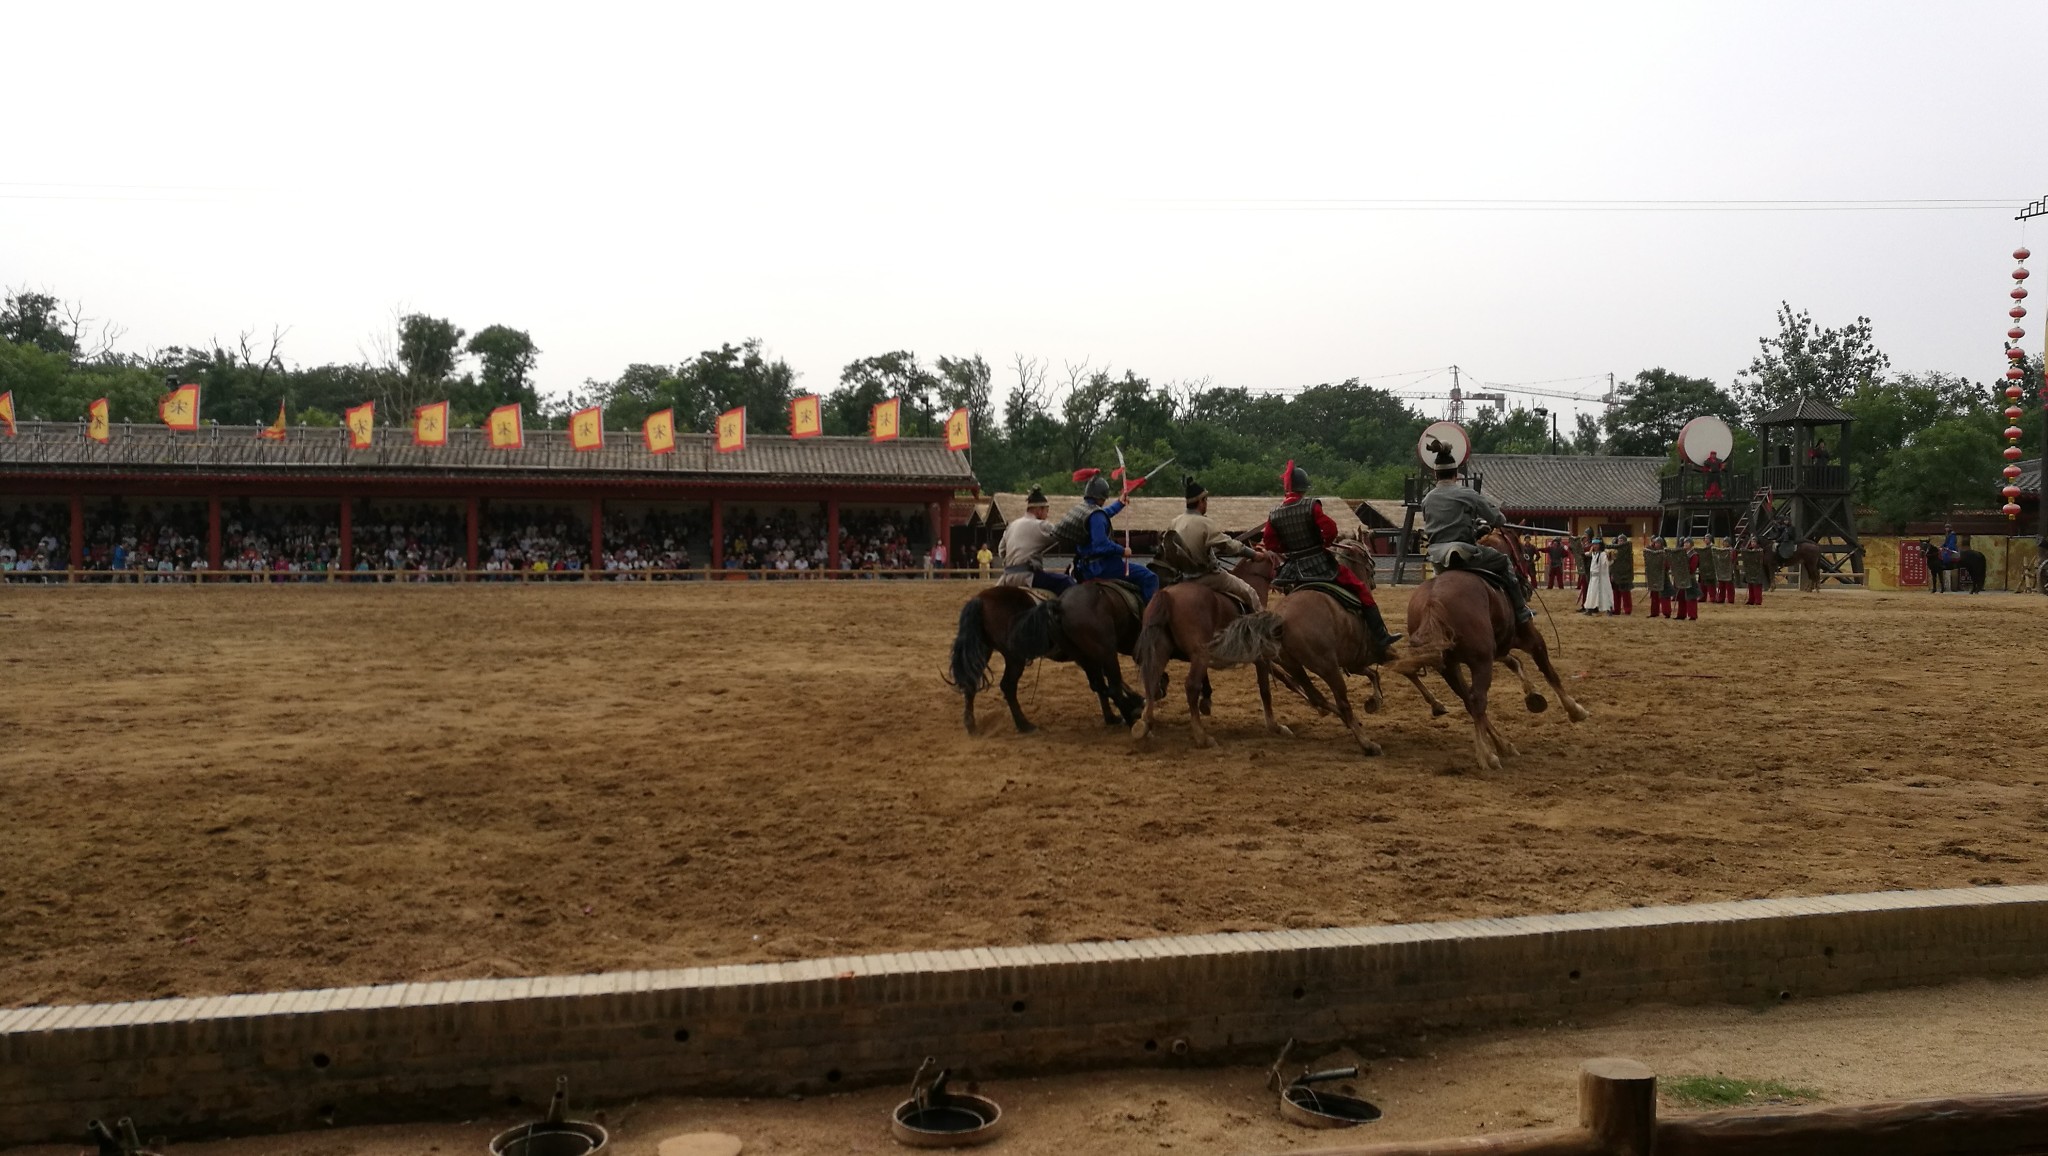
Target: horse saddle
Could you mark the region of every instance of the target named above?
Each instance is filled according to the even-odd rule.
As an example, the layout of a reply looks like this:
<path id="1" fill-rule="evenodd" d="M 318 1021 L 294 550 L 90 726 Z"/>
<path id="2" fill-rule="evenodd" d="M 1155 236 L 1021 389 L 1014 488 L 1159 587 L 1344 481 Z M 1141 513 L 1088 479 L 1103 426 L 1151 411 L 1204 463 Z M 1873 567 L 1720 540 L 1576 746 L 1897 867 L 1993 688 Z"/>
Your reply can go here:
<path id="1" fill-rule="evenodd" d="M 1321 593 L 1335 599 L 1342 608 L 1355 615 L 1364 616 L 1364 604 L 1355 592 L 1337 583 L 1316 581 L 1298 584 L 1290 593 L 1297 594 L 1310 591 Z"/>
<path id="2" fill-rule="evenodd" d="M 1139 590 L 1135 584 L 1126 579 L 1105 578 L 1088 580 L 1087 585 L 1095 585 L 1114 592 L 1122 597 L 1133 616 L 1142 616 L 1143 604 Z"/>
<path id="3" fill-rule="evenodd" d="M 1059 595 L 1057 591 L 1035 587 L 1023 587 L 1024 592 L 1030 597 L 1035 604 L 1056 601 Z"/>

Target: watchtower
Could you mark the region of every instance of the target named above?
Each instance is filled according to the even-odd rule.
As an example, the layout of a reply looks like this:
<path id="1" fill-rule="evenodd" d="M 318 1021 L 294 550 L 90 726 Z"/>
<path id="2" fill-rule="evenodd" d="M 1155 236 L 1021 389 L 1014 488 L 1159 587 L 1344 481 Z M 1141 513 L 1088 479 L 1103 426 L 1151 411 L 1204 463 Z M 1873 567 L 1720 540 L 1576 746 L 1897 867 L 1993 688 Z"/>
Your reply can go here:
<path id="1" fill-rule="evenodd" d="M 1790 525 L 1794 541 L 1814 540 L 1821 545 L 1823 579 L 1830 574 L 1845 583 L 1861 584 L 1864 572 L 1863 553 L 1856 531 L 1849 469 L 1846 464 L 1853 415 L 1808 397 L 1763 415 L 1757 422 L 1760 465 L 1749 525 L 1766 527 L 1776 520 Z"/>

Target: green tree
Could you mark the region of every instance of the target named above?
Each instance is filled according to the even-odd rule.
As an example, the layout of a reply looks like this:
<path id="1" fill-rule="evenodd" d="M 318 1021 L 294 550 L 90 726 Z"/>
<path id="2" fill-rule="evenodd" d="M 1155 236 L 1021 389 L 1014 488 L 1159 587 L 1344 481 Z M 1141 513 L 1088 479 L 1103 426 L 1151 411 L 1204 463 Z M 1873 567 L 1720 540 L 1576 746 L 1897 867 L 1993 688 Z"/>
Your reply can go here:
<path id="1" fill-rule="evenodd" d="M 1506 411 L 1486 407 L 1478 411 L 1467 427 L 1473 451 L 1479 453 L 1536 454 L 1546 453 L 1552 444 L 1549 423 L 1529 409 Z"/>
<path id="2" fill-rule="evenodd" d="M 480 367 L 473 404 L 482 409 L 517 403 L 529 415 L 539 415 L 540 403 L 532 377 L 539 352 L 529 333 L 502 325 L 491 325 L 472 336 L 464 350 L 479 359 Z"/>
<path id="3" fill-rule="evenodd" d="M 65 355 L 78 354 L 79 346 L 73 327 L 64 315 L 61 302 L 52 295 L 19 291 L 9 294 L 0 310 L 0 340 L 31 346 L 45 353 Z"/>
<path id="4" fill-rule="evenodd" d="M 1839 329 L 1822 329 L 1805 310 L 1796 311 L 1781 301 L 1778 333 L 1759 339 L 1760 352 L 1745 372 L 1737 376 L 1732 393 L 1750 422 L 1769 411 L 1808 397 L 1837 406 L 1863 383 L 1877 380 L 1889 365 L 1889 358 L 1875 347 L 1870 320 L 1864 316 Z"/>
<path id="5" fill-rule="evenodd" d="M 1641 370 L 1618 390 L 1621 401 L 1604 418 L 1604 429 L 1608 451 L 1617 455 L 1656 456 L 1670 453 L 1682 426 L 1694 417 L 1715 416 L 1735 425 L 1743 418 L 1740 404 L 1710 379 L 1683 375 L 1659 368 Z"/>
<path id="6" fill-rule="evenodd" d="M 842 369 L 839 387 L 824 397 L 823 413 L 825 432 L 837 436 L 866 436 L 873 406 L 894 397 L 900 400 L 901 435 L 927 437 L 938 433 L 934 416 L 940 397 L 940 378 L 921 365 L 912 351 L 894 351 L 853 361 Z"/>
<path id="7" fill-rule="evenodd" d="M 679 430 L 712 431 L 717 414 L 742 406 L 746 408 L 749 433 L 787 433 L 789 404 L 795 395 L 795 373 L 782 358 L 769 359 L 759 339 L 749 339 L 740 345 L 722 344 L 718 350 L 705 351 L 679 365 L 675 371 L 674 406 Z"/>
<path id="8" fill-rule="evenodd" d="M 453 376 L 459 358 L 464 331 L 448 320 L 420 314 L 408 314 L 399 319 L 395 355 L 400 371 L 397 394 L 388 399 L 393 409 L 403 412 L 408 420 L 414 406 L 442 400 L 455 401 Z M 472 411 L 474 399 L 464 397 L 461 409 Z M 466 411 L 459 420 L 473 420 L 479 415 Z"/>

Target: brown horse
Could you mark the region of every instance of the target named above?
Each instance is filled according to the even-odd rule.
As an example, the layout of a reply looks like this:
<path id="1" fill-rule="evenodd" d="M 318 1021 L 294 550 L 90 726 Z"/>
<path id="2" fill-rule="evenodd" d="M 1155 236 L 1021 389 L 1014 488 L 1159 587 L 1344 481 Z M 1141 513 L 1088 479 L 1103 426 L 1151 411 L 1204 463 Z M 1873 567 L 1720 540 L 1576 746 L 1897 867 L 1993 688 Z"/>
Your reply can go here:
<path id="1" fill-rule="evenodd" d="M 1145 694 L 1144 715 L 1131 730 L 1135 739 L 1143 740 L 1157 724 L 1157 713 L 1167 691 L 1167 662 L 1176 658 L 1188 661 L 1186 688 L 1190 724 L 1196 748 L 1214 747 L 1216 743 L 1203 727 L 1202 716 L 1210 714 L 1211 694 L 1207 674 L 1210 664 L 1209 642 L 1224 625 L 1245 613 L 1233 600 L 1195 581 L 1185 581 L 1163 588 L 1147 606 L 1133 656 L 1140 669 L 1140 685 Z M 1263 550 L 1236 566 L 1234 573 L 1255 591 L 1263 608 L 1279 561 L 1275 555 Z M 1263 688 L 1271 672 L 1262 661 L 1257 672 Z"/>
<path id="2" fill-rule="evenodd" d="M 1420 680 L 1421 672 L 1438 671 L 1461 699 L 1474 722 L 1475 748 L 1482 768 L 1500 770 L 1499 754 L 1518 755 L 1519 751 L 1492 725 L 1487 708 L 1494 663 L 1505 664 L 1522 683 L 1526 708 L 1534 714 L 1547 708 L 1547 701 L 1536 690 L 1512 651 L 1519 649 L 1532 656 L 1574 723 L 1587 719 L 1589 713 L 1566 692 L 1534 622 L 1515 623 L 1507 595 L 1478 574 L 1468 570 L 1452 569 L 1440 572 L 1417 587 L 1408 604 L 1409 641 L 1406 654 L 1390 668 L 1410 680 L 1434 708 L 1439 705 Z M 1519 542 L 1511 531 L 1496 529 L 1481 539 L 1481 544 L 1502 551 L 1513 561 L 1523 558 Z M 1469 679 L 1457 669 L 1461 664 L 1469 674 Z"/>
<path id="3" fill-rule="evenodd" d="M 1042 657 L 1073 662 L 1082 668 L 1099 700 L 1106 725 L 1135 726 L 1145 701 L 1123 682 L 1119 656 L 1132 654 L 1140 629 L 1140 614 L 1107 580 L 1082 581 L 1056 599 L 1034 606 L 1019 620 L 1008 641 L 1010 659 L 1024 664 Z"/>
<path id="4" fill-rule="evenodd" d="M 969 735 L 976 734 L 974 706 L 977 693 L 988 688 L 990 681 L 988 667 L 994 654 L 1001 654 L 1005 662 L 1000 687 L 1017 731 L 1025 734 L 1037 729 L 1023 714 L 1017 698 L 1018 682 L 1029 661 L 1013 651 L 1009 643 L 1017 624 L 1037 602 L 1027 587 L 993 586 L 978 592 L 965 603 L 961 611 L 946 681 L 964 696 L 963 721 Z"/>
<path id="5" fill-rule="evenodd" d="M 1364 705 L 1368 713 L 1377 711 L 1382 701 L 1379 683 L 1370 668 L 1390 656 L 1376 652 L 1364 624 L 1329 595 L 1311 589 L 1288 594 L 1278 609 L 1243 616 L 1227 624 L 1211 645 L 1212 663 L 1219 667 L 1251 662 L 1261 664 L 1259 684 L 1263 715 L 1268 732 L 1285 735 L 1292 733 L 1274 721 L 1269 681 L 1263 665 L 1277 664 L 1276 674 L 1321 713 L 1336 713 L 1367 756 L 1380 755 L 1382 749 L 1365 734 L 1350 705 L 1345 673 L 1365 673 L 1372 679 L 1373 693 Z M 1345 541 L 1332 548 L 1338 562 L 1370 586 L 1374 568 L 1371 555 L 1361 543 Z M 1308 676 L 1313 673 L 1327 685 L 1335 706 L 1325 699 Z"/>

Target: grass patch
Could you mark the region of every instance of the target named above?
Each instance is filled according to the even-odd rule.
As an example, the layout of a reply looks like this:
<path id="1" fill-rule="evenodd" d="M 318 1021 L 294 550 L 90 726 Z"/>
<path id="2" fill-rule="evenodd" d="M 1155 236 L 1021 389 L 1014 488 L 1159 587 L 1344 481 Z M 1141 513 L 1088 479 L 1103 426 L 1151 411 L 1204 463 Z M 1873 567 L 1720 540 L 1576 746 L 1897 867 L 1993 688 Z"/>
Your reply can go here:
<path id="1" fill-rule="evenodd" d="M 1814 1089 L 1792 1087 L 1775 1080 L 1745 1080 L 1716 1075 L 1712 1076 L 1689 1076 L 1660 1081 L 1660 1091 L 1680 1105 L 1703 1108 L 1731 1108 L 1804 1103 L 1819 1099 L 1819 1093 Z"/>

